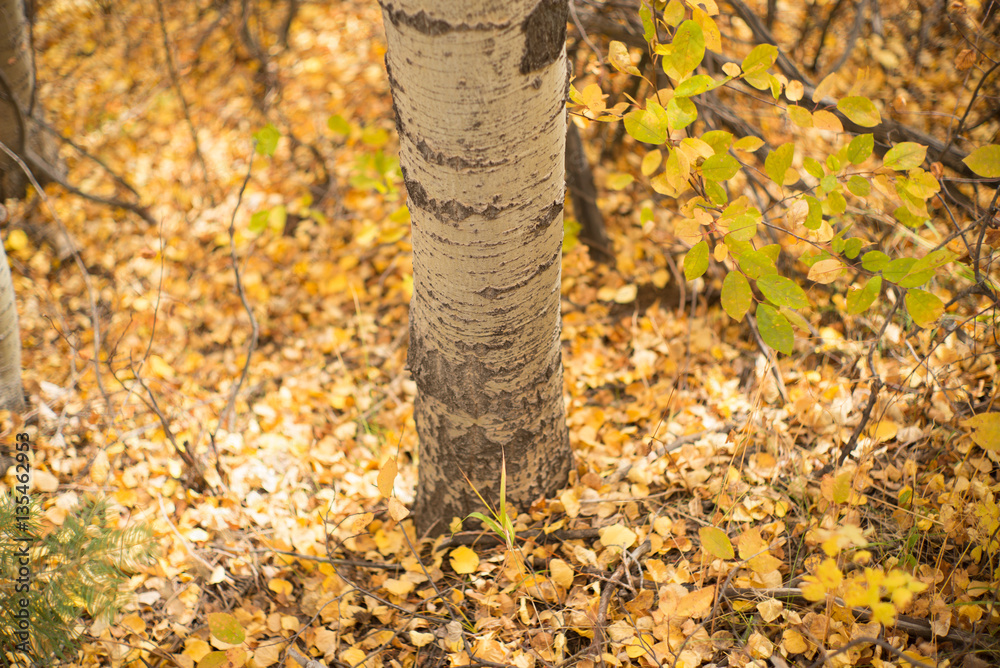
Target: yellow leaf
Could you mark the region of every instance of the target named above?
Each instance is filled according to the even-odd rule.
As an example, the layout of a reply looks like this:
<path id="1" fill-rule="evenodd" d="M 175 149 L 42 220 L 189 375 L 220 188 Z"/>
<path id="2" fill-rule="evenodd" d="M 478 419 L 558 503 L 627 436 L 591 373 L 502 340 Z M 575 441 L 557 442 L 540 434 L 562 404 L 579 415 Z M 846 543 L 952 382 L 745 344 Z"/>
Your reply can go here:
<path id="1" fill-rule="evenodd" d="M 25 232 L 20 229 L 9 230 L 6 246 L 9 251 L 15 252 L 24 250 L 28 245 L 28 238 Z"/>
<path id="2" fill-rule="evenodd" d="M 451 551 L 450 556 L 450 563 L 454 571 L 459 574 L 469 574 L 475 572 L 479 565 L 479 558 L 475 551 L 466 546 L 460 546 Z"/>
<path id="3" fill-rule="evenodd" d="M 292 584 L 286 580 L 278 578 L 273 578 L 268 583 L 268 588 L 278 594 L 290 595 L 293 590 Z"/>
<path id="4" fill-rule="evenodd" d="M 171 379 L 176 375 L 172 367 L 158 355 L 149 355 L 150 370 L 153 375 L 162 379 Z"/>
<path id="5" fill-rule="evenodd" d="M 390 497 L 388 500 L 388 511 L 393 520 L 398 522 L 400 521 L 409 515 L 409 510 L 395 497 Z"/>
<path id="6" fill-rule="evenodd" d="M 135 634 L 142 634 L 146 629 L 146 622 L 138 615 L 133 613 L 121 619 L 118 625 Z"/>
<path id="7" fill-rule="evenodd" d="M 784 607 L 782 602 L 772 598 L 770 598 L 757 604 L 756 608 L 765 622 L 770 623 L 782 615 Z"/>
<path id="8" fill-rule="evenodd" d="M 836 73 L 832 73 L 825 77 L 816 87 L 811 98 L 813 102 L 818 102 L 832 92 L 836 82 Z"/>
<path id="9" fill-rule="evenodd" d="M 606 182 L 607 187 L 612 190 L 622 190 L 634 181 L 634 177 L 630 174 L 620 172 L 616 172 L 608 175 Z"/>
<path id="10" fill-rule="evenodd" d="M 735 555 L 732 545 L 728 537 L 724 531 L 716 527 L 701 527 L 699 533 L 703 549 L 707 554 L 720 559 L 733 559 Z"/>
<path id="11" fill-rule="evenodd" d="M 873 429 L 869 431 L 870 438 L 878 442 L 885 442 L 894 439 L 898 432 L 898 425 L 892 420 L 885 419 L 878 422 Z"/>
<path id="12" fill-rule="evenodd" d="M 801 81 L 793 80 L 786 85 L 786 97 L 792 101 L 797 101 L 803 98 L 804 92 L 804 87 Z"/>
<path id="13" fill-rule="evenodd" d="M 660 165 L 662 161 L 662 154 L 657 148 L 648 152 L 644 157 L 641 164 L 641 171 L 644 176 L 648 176 L 654 173 Z"/>
<path id="14" fill-rule="evenodd" d="M 961 426 L 973 429 L 971 435 L 972 440 L 983 449 L 993 451 L 1000 450 L 1000 412 L 979 414 L 962 421 Z"/>
<path id="15" fill-rule="evenodd" d="M 366 512 L 356 517 L 351 524 L 352 533 L 357 534 L 362 533 L 374 519 L 374 513 Z"/>
<path id="16" fill-rule="evenodd" d="M 397 472 L 397 464 L 395 458 L 389 458 L 380 471 L 377 478 L 377 484 L 380 494 L 385 498 L 391 497 L 395 479 Z"/>
<path id="17" fill-rule="evenodd" d="M 196 662 L 200 661 L 206 655 L 211 651 L 211 646 L 205 641 L 198 639 L 189 638 L 185 644 L 185 648 L 183 655 L 192 659 Z"/>
<path id="18" fill-rule="evenodd" d="M 709 612 L 714 604 L 715 596 L 715 584 L 692 592 L 685 595 L 679 600 L 676 610 L 676 614 L 683 617 L 699 617 L 703 616 Z"/>
<path id="19" fill-rule="evenodd" d="M 572 568 L 563 559 L 555 558 L 549 562 L 549 570 L 553 580 L 555 581 L 557 585 L 566 589 L 571 588 L 575 574 Z"/>
<path id="20" fill-rule="evenodd" d="M 827 259 L 814 263 L 810 269 L 807 278 L 812 281 L 823 284 L 827 284 L 831 283 L 841 275 L 843 267 L 840 261 L 833 259 Z"/>
<path id="21" fill-rule="evenodd" d="M 637 294 L 637 286 L 634 284 L 629 284 L 618 289 L 614 296 L 614 302 L 621 304 L 627 304 L 635 301 Z"/>
<path id="22" fill-rule="evenodd" d="M 809 648 L 809 643 L 799 632 L 792 629 L 786 629 L 783 633 L 781 642 L 781 646 L 788 654 L 798 654 L 805 653 Z"/>
<path id="23" fill-rule="evenodd" d="M 722 68 L 725 74 L 732 77 L 736 77 L 740 75 L 741 70 L 738 64 L 730 62 L 726 62 Z"/>
<path id="24" fill-rule="evenodd" d="M 738 551 L 741 559 L 746 560 L 766 552 L 769 546 L 763 539 L 759 528 L 753 527 L 743 532 L 737 540 Z"/>
<path id="25" fill-rule="evenodd" d="M 403 597 L 410 593 L 415 587 L 414 583 L 407 579 L 400 579 L 388 578 L 383 584 L 383 586 L 387 591 L 396 596 Z"/>
<path id="26" fill-rule="evenodd" d="M 637 536 L 633 531 L 621 524 L 615 524 L 599 529 L 600 541 L 605 547 L 610 547 L 614 546 L 626 549 L 636 542 Z"/>
<path id="27" fill-rule="evenodd" d="M 626 46 L 621 42 L 612 40 L 609 46 L 609 59 L 612 65 L 619 71 L 637 76 L 641 75 L 638 69 L 633 63 L 630 55 Z"/>
<path id="28" fill-rule="evenodd" d="M 261 644 L 255 649 L 253 655 L 254 665 L 258 668 L 266 668 L 278 662 L 283 652 L 282 646 L 276 643 L 270 644 Z"/>
<path id="29" fill-rule="evenodd" d="M 412 630 L 409 633 L 411 643 L 417 648 L 423 647 L 429 644 L 435 640 L 435 635 L 432 633 L 428 633 Z"/>

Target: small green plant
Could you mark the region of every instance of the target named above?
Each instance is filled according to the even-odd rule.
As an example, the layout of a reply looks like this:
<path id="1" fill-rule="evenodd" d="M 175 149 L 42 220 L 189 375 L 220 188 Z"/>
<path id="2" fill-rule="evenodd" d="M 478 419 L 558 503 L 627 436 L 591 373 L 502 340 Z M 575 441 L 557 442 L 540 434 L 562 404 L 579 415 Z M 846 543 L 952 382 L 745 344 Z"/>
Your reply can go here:
<path id="1" fill-rule="evenodd" d="M 506 546 L 509 551 L 515 551 L 514 541 L 515 535 L 512 521 L 506 506 L 506 469 L 504 457 L 502 462 L 498 506 L 495 510 L 486 501 L 469 478 L 465 476 L 467 481 L 484 506 L 490 509 L 491 518 L 478 511 L 469 514 L 466 519 L 470 518 L 477 519 L 485 526 L 495 533 Z"/>
<path id="2" fill-rule="evenodd" d="M 17 506 L 13 497 L 5 495 L 0 499 L 0 605 L 5 612 L 0 624 L 0 645 L 6 653 L 0 655 L 0 666 L 21 665 L 10 652 L 20 650 L 19 655 L 36 665 L 51 666 L 56 661 L 70 660 L 76 653 L 82 640 L 81 617 L 111 622 L 131 595 L 123 589 L 129 575 L 153 563 L 155 559 L 152 530 L 147 524 L 137 524 L 117 530 L 105 499 L 84 498 L 59 527 L 42 534 L 39 505 Z"/>

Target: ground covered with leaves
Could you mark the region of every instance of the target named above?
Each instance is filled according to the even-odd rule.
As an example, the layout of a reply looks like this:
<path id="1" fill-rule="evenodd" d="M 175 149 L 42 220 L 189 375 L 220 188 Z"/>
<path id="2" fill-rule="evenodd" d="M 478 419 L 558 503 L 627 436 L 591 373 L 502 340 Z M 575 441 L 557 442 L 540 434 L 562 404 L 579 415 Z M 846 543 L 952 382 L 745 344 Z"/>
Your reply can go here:
<path id="1" fill-rule="evenodd" d="M 997 315 L 975 296 L 950 304 L 941 325 L 921 328 L 901 317 L 887 295 L 864 315 L 848 315 L 840 295 L 802 278 L 814 307 L 791 355 L 776 356 L 720 307 L 712 273 L 686 285 L 678 265 L 688 247 L 674 235 L 677 204 L 642 185 L 642 154 L 611 125 L 582 123 L 615 253 L 614 266 L 592 262 L 571 221 L 563 263 L 563 333 L 567 412 L 577 465 L 564 492 L 512 512 L 511 532 L 482 531 L 471 521 L 430 542 L 415 534 L 407 510 L 415 484 L 414 384 L 405 370 L 412 253 L 386 80 L 380 14 L 374 3 L 301 3 L 284 44 L 285 3 L 217 3 L 41 2 L 34 30 L 41 101 L 62 136 L 69 181 L 87 192 L 145 205 L 153 221 L 52 187 L 10 208 L 16 226 L 7 235 L 24 341 L 24 379 L 34 410 L 26 423 L 6 417 L 4 443 L 25 429 L 35 435 L 34 489 L 52 531 L 83 498 L 108 497 L 120 527 L 148 522 L 160 552 L 156 565 L 131 576 L 132 602 L 115 622 L 82 618 L 80 666 L 348 666 L 786 666 L 993 665 L 999 658 L 998 422 L 969 416 L 995 411 Z M 843 95 L 856 85 L 898 117 L 926 130 L 924 116 L 944 110 L 960 117 L 982 73 L 997 63 L 996 37 L 968 44 L 975 20 L 967 9 L 958 32 L 932 27 L 917 68 L 906 66 L 913 49 L 887 29 L 884 41 L 863 40 L 834 86 Z M 597 83 L 612 108 L 628 84 L 592 52 L 579 51 L 577 89 Z M 886 233 L 889 246 L 933 247 L 950 233 L 945 224 Z M 775 142 L 801 131 L 750 101 L 746 113 Z M 739 57 L 749 49 L 745 27 L 733 17 L 723 24 Z M 817 51 L 778 26 L 774 33 L 794 57 Z M 851 25 L 834 24 L 829 31 L 832 62 L 850 37 Z M 80 250 L 74 258 L 51 241 L 65 228 Z M 871 399 L 869 356 L 887 388 Z M 961 288 L 942 282 L 931 288 L 947 301 Z M 884 15 L 914 10 L 904 3 L 880 3 Z M 801 26 L 808 6 L 782 20 Z"/>

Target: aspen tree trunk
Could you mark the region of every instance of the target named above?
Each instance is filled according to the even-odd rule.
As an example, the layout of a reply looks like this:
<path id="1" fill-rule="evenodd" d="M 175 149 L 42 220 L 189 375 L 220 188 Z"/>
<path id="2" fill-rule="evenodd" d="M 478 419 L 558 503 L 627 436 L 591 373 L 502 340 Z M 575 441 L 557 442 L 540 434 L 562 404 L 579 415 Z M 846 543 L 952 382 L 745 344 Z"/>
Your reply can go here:
<path id="1" fill-rule="evenodd" d="M 0 0 L 0 96 L 0 140 L 11 150 L 23 157 L 32 145 L 28 121 L 25 115 L 30 110 L 34 90 L 33 57 L 29 42 L 28 26 L 23 0 Z M 21 378 L 21 354 L 20 335 L 12 279 L 6 254 L 0 241 L 0 409 L 19 411 L 24 409 L 24 402 Z M 4 153 L 0 153 L 0 215 L 7 223 L 3 198 L 23 196 L 27 180 L 20 168 Z"/>
<path id="2" fill-rule="evenodd" d="M 0 140 L 23 159 L 28 142 L 29 128 L 26 116 L 31 105 L 34 90 L 33 55 L 30 48 L 28 26 L 23 0 L 0 0 L 0 83 Z M 0 157 L 0 197 L 22 197 L 28 180 L 15 163 L 3 153 Z"/>
<path id="3" fill-rule="evenodd" d="M 21 351 L 20 334 L 12 281 L 9 265 L 2 241 L 0 241 L 0 409 L 4 409 L 19 412 L 25 408 L 21 378 Z"/>
<path id="4" fill-rule="evenodd" d="M 415 515 L 419 531 L 445 532 L 451 519 L 482 509 L 470 482 L 494 505 L 498 500 L 501 463 L 506 458 L 507 500 L 523 512 L 537 498 L 563 486 L 573 462 L 565 419 L 560 341 L 560 288 L 567 78 L 565 47 L 567 0 L 381 0 L 387 43 L 386 65 L 394 101 L 402 166 L 412 220 L 414 290 L 411 303 L 408 364 L 418 389 L 414 410 L 420 447 Z"/>

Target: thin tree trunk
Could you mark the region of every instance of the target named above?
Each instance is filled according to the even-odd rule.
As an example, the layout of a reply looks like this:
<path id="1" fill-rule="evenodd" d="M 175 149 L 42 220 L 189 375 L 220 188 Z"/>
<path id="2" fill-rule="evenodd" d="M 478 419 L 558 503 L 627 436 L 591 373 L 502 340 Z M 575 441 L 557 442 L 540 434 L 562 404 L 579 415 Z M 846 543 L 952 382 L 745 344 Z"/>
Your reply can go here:
<path id="1" fill-rule="evenodd" d="M 25 113 L 30 104 L 34 90 L 33 55 L 30 49 L 28 26 L 23 0 L 0 0 L 0 140 L 23 159 L 28 143 L 29 129 Z M 28 181 L 16 164 L 4 155 L 0 155 L 0 203 L 7 197 L 21 197 Z"/>
<path id="2" fill-rule="evenodd" d="M 22 411 L 25 407 L 21 377 L 21 351 L 20 334 L 13 285 L 7 257 L 2 242 L 0 242 L 0 408 L 17 412 Z"/>
<path id="3" fill-rule="evenodd" d="M 591 259 L 602 263 L 613 263 L 614 259 L 611 244 L 607 234 L 603 216 L 596 203 L 597 192 L 589 162 L 585 154 L 581 136 L 575 124 L 571 120 L 568 124 L 566 144 L 566 159 L 567 181 L 574 216 L 581 226 L 579 237 L 586 245 Z"/>
<path id="4" fill-rule="evenodd" d="M 381 0 L 388 48 L 386 61 L 400 139 L 400 156 L 412 219 L 414 290 L 410 310 L 410 344 L 408 364 L 419 389 L 413 410 L 420 442 L 419 475 L 415 514 L 419 531 L 444 532 L 451 519 L 481 508 L 472 485 L 492 503 L 497 503 L 502 461 L 506 460 L 507 500 L 525 511 L 533 500 L 564 485 L 572 462 L 565 419 L 560 338 L 560 288 L 567 78 L 565 54 L 566 0 Z"/>

